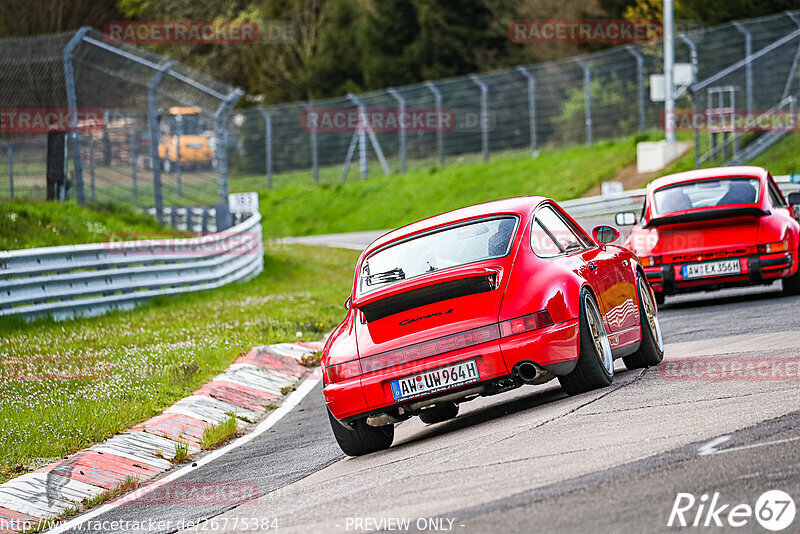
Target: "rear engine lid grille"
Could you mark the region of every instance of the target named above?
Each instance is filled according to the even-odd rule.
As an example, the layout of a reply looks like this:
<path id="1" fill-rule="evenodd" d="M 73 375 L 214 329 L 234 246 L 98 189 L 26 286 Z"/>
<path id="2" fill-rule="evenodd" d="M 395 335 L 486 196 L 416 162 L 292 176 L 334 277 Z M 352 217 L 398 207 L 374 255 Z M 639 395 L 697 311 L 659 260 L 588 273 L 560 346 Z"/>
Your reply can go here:
<path id="1" fill-rule="evenodd" d="M 366 304 L 360 307 L 368 322 L 374 322 L 389 316 L 416 308 L 455 298 L 492 291 L 495 287 L 491 276 L 482 275 L 472 277 L 448 281 L 415 289 Z"/>

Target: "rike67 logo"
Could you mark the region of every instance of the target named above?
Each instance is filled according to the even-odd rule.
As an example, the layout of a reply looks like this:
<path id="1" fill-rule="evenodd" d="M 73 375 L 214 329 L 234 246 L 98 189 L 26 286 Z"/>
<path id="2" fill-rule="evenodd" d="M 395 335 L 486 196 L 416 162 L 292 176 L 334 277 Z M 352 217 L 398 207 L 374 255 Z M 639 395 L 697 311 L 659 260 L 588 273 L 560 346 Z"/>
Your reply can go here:
<path id="1" fill-rule="evenodd" d="M 669 527 L 722 527 L 726 530 L 751 525 L 752 530 L 753 519 L 764 529 L 775 532 L 781 531 L 792 525 L 796 514 L 796 507 L 791 495 L 779 490 L 771 490 L 762 494 L 756 501 L 754 506 L 744 503 L 737 504 L 725 503 L 717 491 L 711 496 L 704 494 L 698 499 L 692 493 L 678 493 L 674 502 L 667 525 Z"/>

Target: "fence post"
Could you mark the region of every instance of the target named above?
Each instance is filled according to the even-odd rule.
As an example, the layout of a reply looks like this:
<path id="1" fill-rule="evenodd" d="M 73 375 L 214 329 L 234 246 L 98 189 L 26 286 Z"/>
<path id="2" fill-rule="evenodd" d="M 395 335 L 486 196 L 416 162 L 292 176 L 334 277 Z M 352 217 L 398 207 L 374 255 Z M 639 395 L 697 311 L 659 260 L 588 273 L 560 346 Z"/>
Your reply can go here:
<path id="1" fill-rule="evenodd" d="M 358 110 L 358 124 L 357 128 L 359 155 L 359 166 L 361 179 L 366 179 L 368 175 L 367 146 L 366 141 L 366 131 L 362 121 L 366 121 L 366 113 L 365 108 L 361 102 L 357 102 Z"/>
<path id="2" fill-rule="evenodd" d="M 346 179 L 352 159 L 358 138 L 357 132 L 354 132 L 347 152 L 346 159 L 341 172 L 340 178 L 340 182 L 343 183 L 347 180 Z"/>
<path id="3" fill-rule="evenodd" d="M 267 178 L 267 188 L 271 190 L 273 185 L 272 152 L 272 118 L 270 113 L 263 108 L 259 107 L 258 110 L 264 119 L 265 125 L 265 170 Z"/>
<path id="4" fill-rule="evenodd" d="M 752 62 L 750 58 L 752 54 L 752 34 L 738 21 L 733 21 L 732 24 L 737 30 L 745 36 L 745 56 L 748 60 L 745 66 L 745 76 L 746 104 L 749 114 L 753 111 L 754 107 L 753 96 L 753 79 Z"/>
<path id="5" fill-rule="evenodd" d="M 536 118 L 535 107 L 535 78 L 532 72 L 521 66 L 516 69 L 525 76 L 527 81 L 529 124 L 529 130 L 531 153 L 532 157 L 534 158 L 538 157 L 539 152 L 537 144 Z"/>
<path id="6" fill-rule="evenodd" d="M 689 88 L 692 112 L 693 134 L 695 168 L 700 168 L 699 160 L 700 154 L 699 131 L 694 119 L 697 111 L 696 98 L 696 91 L 691 84 Z M 696 45 L 686 34 L 682 33 L 677 36 L 688 46 L 690 53 L 690 60 L 692 65 L 693 79 L 697 77 L 699 59 Z"/>
<path id="7" fill-rule="evenodd" d="M 399 153 L 401 173 L 405 174 L 407 170 L 407 146 L 405 122 L 403 119 L 406 109 L 405 100 L 396 89 L 390 88 L 386 90 L 398 103 L 398 114 L 399 136 Z"/>
<path id="8" fill-rule="evenodd" d="M 636 66 L 637 92 L 637 101 L 639 124 L 639 131 L 643 134 L 646 130 L 646 109 L 644 75 L 644 59 L 641 53 L 634 47 L 629 45 L 625 49 L 635 58 Z"/>
<path id="9" fill-rule="evenodd" d="M 176 62 L 174 61 L 169 61 L 162 66 L 150 80 L 148 84 L 148 121 L 150 137 L 150 147 L 153 177 L 154 199 L 154 205 L 156 213 L 156 218 L 162 225 L 163 209 L 163 202 L 161 176 L 161 162 L 159 152 L 159 141 L 160 135 L 159 126 L 160 122 L 158 108 L 157 89 L 167 72 L 172 69 Z"/>
<path id="10" fill-rule="evenodd" d="M 441 91 L 435 86 L 434 82 L 426 81 L 425 86 L 433 93 L 435 100 L 435 107 L 437 118 L 439 122 L 436 133 L 437 154 L 439 166 L 444 167 L 445 163 L 443 130 L 441 126 L 441 118 L 442 98 Z"/>
<path id="11" fill-rule="evenodd" d="M 91 198 L 92 202 L 96 202 L 95 172 L 95 160 L 94 156 L 95 152 L 94 141 L 94 137 L 90 134 L 89 141 L 89 154 L 90 176 L 90 186 Z"/>
<path id="12" fill-rule="evenodd" d="M 356 95 L 352 93 L 348 93 L 348 97 L 354 104 L 358 106 L 359 114 L 358 128 L 357 132 L 360 146 L 359 148 L 360 152 L 361 178 L 367 178 L 367 136 L 372 145 L 384 172 L 387 176 L 391 174 L 390 170 L 386 161 L 384 155 L 369 121 L 366 112 L 366 107 Z"/>
<path id="13" fill-rule="evenodd" d="M 313 120 L 309 130 L 310 134 L 310 140 L 311 158 L 313 179 L 315 184 L 319 183 L 318 151 L 318 147 L 316 126 L 316 122 Z M 311 109 L 307 105 L 306 110 Z"/>
<path id="14" fill-rule="evenodd" d="M 7 154 L 8 160 L 9 180 L 10 194 L 10 198 L 13 199 L 14 197 L 13 157 L 13 150 L 12 146 L 8 143 L 0 140 L 0 145 L 5 146 Z"/>
<path id="15" fill-rule="evenodd" d="M 182 163 L 181 142 L 181 138 L 183 131 L 183 115 L 177 114 L 175 117 L 175 122 L 176 132 L 175 139 L 176 159 L 174 171 L 175 172 L 177 193 L 180 196 L 182 196 Z"/>
<path id="16" fill-rule="evenodd" d="M 584 94 L 585 106 L 585 137 L 587 146 L 593 146 L 591 102 L 591 70 L 581 59 L 575 59 L 575 61 L 583 71 Z"/>
<path id="17" fill-rule="evenodd" d="M 234 89 L 220 104 L 214 114 L 215 124 L 215 152 L 214 156 L 217 163 L 218 179 L 218 188 L 220 201 L 217 210 L 217 231 L 223 231 L 230 227 L 230 215 L 227 211 L 229 186 L 228 181 L 227 156 L 227 130 L 226 123 L 229 113 L 238 101 L 243 96 L 243 92 L 239 89 Z"/>
<path id="18" fill-rule="evenodd" d="M 791 90 L 791 82 L 794 77 L 795 73 L 800 57 L 800 46 L 798 46 L 798 49 L 793 60 L 793 62 L 787 77 L 787 79 L 782 96 L 782 100 L 788 97 Z M 785 12 L 785 13 L 790 20 L 800 29 L 800 20 L 795 13 L 789 11 Z"/>
<path id="19" fill-rule="evenodd" d="M 468 77 L 480 88 L 481 139 L 481 143 L 484 163 L 489 161 L 488 109 L 488 86 L 476 75 L 473 74 Z"/>
<path id="20" fill-rule="evenodd" d="M 138 179 L 137 170 L 138 144 L 135 133 L 131 133 L 131 127 L 126 129 L 128 137 L 130 156 L 131 160 L 132 184 L 132 190 L 134 199 L 138 199 L 138 185 L 137 183 Z"/>
<path id="21" fill-rule="evenodd" d="M 78 122 L 77 101 L 73 61 L 73 54 L 76 48 L 92 27 L 85 26 L 77 30 L 65 47 L 63 53 L 63 62 L 65 77 L 65 83 L 70 119 L 70 127 L 69 136 L 73 159 L 73 163 L 75 176 L 76 198 L 79 205 L 85 205 L 85 196 L 83 184 L 82 166 L 80 146 L 80 139 L 78 133 Z"/>

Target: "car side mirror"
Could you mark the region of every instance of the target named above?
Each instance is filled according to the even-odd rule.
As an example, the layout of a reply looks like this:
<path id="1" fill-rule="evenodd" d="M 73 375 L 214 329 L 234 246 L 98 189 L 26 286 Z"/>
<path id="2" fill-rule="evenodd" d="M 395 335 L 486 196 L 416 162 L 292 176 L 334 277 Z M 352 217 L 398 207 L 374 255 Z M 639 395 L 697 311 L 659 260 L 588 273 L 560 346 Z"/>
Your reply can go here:
<path id="1" fill-rule="evenodd" d="M 787 201 L 791 205 L 800 205 L 800 192 L 789 193 Z"/>
<path id="2" fill-rule="evenodd" d="M 344 304 L 344 308 L 347 310 L 349 310 L 351 306 L 351 297 L 349 297 L 345 300 Z"/>
<path id="3" fill-rule="evenodd" d="M 602 245 L 608 244 L 613 242 L 619 238 L 620 234 L 616 229 L 610 226 L 605 225 L 601 225 L 593 228 L 593 236 L 596 242 Z"/>
<path id="4" fill-rule="evenodd" d="M 617 226 L 634 226 L 637 222 L 637 215 L 633 212 L 622 212 L 615 215 L 615 222 Z"/>

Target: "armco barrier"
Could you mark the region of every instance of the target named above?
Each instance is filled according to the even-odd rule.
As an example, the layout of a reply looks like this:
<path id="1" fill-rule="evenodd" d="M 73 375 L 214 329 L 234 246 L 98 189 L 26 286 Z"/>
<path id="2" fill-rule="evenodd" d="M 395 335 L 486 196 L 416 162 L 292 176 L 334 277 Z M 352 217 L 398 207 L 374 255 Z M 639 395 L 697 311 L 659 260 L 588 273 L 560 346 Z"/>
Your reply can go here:
<path id="1" fill-rule="evenodd" d="M 646 189 L 636 189 L 604 197 L 597 196 L 581 198 L 559 203 L 572 217 L 590 217 L 614 214 L 620 212 L 627 211 L 640 212 L 643 205 Z M 792 181 L 794 175 L 782 175 L 773 177 L 784 195 L 800 190 L 800 175 L 797 182 Z"/>
<path id="2" fill-rule="evenodd" d="M 99 315 L 112 310 L 131 309 L 138 303 L 155 296 L 217 288 L 235 281 L 245 280 L 260 273 L 263 268 L 263 251 L 261 217 L 255 213 L 243 222 L 223 232 L 185 239 L 160 239 L 51 247 L 0 252 L 0 316 L 20 314 L 29 317 L 52 315 L 55 319 Z"/>

